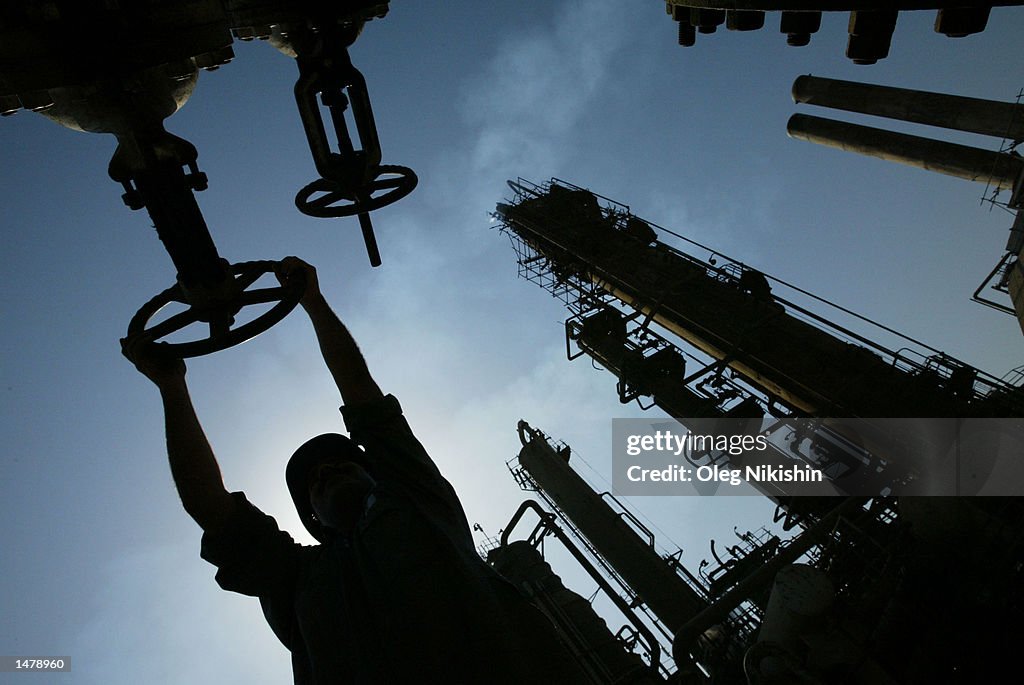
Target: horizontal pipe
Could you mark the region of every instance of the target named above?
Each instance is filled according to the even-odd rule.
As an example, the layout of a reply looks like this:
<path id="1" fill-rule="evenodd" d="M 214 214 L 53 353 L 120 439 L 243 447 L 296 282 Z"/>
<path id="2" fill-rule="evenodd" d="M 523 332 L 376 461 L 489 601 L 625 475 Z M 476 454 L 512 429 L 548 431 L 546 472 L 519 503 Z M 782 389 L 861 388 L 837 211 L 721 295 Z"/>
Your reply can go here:
<path id="1" fill-rule="evenodd" d="M 1019 140 L 1024 139 L 1024 105 L 959 96 L 802 75 L 795 80 L 792 89 L 794 103 L 803 103 L 991 136 Z"/>
<path id="2" fill-rule="evenodd" d="M 786 130 L 790 137 L 903 164 L 976 182 L 988 183 L 995 188 L 1013 189 L 1024 170 L 1024 162 L 1018 157 L 977 148 L 817 117 L 797 114 L 791 117 Z"/>

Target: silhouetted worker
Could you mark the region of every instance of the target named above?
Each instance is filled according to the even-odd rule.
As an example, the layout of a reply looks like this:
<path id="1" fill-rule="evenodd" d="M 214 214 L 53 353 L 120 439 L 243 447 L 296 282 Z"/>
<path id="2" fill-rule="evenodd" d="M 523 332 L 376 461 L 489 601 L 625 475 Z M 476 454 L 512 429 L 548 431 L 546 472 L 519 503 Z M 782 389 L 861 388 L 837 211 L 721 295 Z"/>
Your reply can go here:
<path id="1" fill-rule="evenodd" d="M 158 386 L 163 401 L 170 466 L 184 508 L 204 530 L 201 556 L 218 567 L 216 579 L 223 589 L 259 597 L 267 620 L 279 639 L 291 651 L 295 683 L 337 684 L 342 683 L 588 683 L 544 616 L 477 555 L 460 500 L 410 430 L 395 396 L 384 396 L 371 375 L 355 342 L 319 292 L 315 268 L 292 256 L 279 263 L 276 276 L 284 283 L 303 276 L 308 284 L 300 302 L 312 321 L 323 357 L 342 395 L 342 415 L 352 438 L 328 433 L 305 442 L 290 459 L 286 471 L 286 481 L 304 526 L 321 545 L 301 546 L 238 492 L 229 494 L 189 398 L 183 361 L 148 353 L 154 346 L 136 343 L 126 352 L 141 372 Z"/>

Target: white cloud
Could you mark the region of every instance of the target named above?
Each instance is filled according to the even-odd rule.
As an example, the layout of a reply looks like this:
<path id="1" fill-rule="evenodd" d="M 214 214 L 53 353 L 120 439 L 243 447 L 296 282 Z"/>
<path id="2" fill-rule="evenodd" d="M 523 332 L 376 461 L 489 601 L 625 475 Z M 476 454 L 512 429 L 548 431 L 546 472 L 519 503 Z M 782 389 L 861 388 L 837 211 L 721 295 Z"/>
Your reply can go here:
<path id="1" fill-rule="evenodd" d="M 497 49 L 497 53 L 484 70 L 469 82 L 464 90 L 462 110 L 467 123 L 476 130 L 470 159 L 474 168 L 480 170 L 520 170 L 553 169 L 566 150 L 572 149 L 572 130 L 590 106 L 600 106 L 599 97 L 612 91 L 605 79 L 609 66 L 623 42 L 621 27 L 632 11 L 618 2 L 571 2 L 562 4 L 552 26 L 536 27 L 531 33 L 510 35 Z"/>

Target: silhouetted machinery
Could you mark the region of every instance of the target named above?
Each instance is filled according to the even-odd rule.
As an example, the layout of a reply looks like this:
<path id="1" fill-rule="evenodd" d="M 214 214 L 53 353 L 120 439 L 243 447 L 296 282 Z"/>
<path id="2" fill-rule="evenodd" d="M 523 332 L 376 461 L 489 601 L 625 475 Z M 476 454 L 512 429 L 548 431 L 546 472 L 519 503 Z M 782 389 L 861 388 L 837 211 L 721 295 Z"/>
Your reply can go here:
<path id="1" fill-rule="evenodd" d="M 519 427 L 523 448 L 510 466 L 521 486 L 541 499 L 525 501 L 502 532 L 501 541 L 486 552 L 489 561 L 547 612 L 596 683 L 652 683 L 747 685 L 814 683 L 824 685 L 847 683 L 915 685 L 1000 682 L 1015 664 L 1015 651 L 1024 631 L 1014 619 L 1023 602 L 1024 504 L 1020 498 L 866 497 L 799 499 L 779 503 L 775 519 L 790 522 L 793 535 L 785 540 L 765 529 L 735 533 L 738 540 L 719 549 L 711 540 L 712 563 L 702 562 L 695 574 L 681 562 L 681 554 L 660 551 L 653 534 L 609 492 L 597 492 L 575 472 L 571 450 L 522 422 Z M 562 545 L 594 581 L 625 621 L 614 635 L 584 599 L 565 587 L 539 550 Z M 528 516 L 537 521 L 519 540 Z"/>
<path id="2" fill-rule="evenodd" d="M 274 325 L 297 304 L 301 288 L 251 288 L 274 262 L 229 263 L 219 255 L 193 194 L 207 188 L 207 177 L 198 169 L 196 147 L 164 130 L 163 120 L 178 110 L 192 94 L 200 69 L 215 70 L 233 59 L 232 40 L 264 39 L 297 61 L 300 75 L 294 91 L 319 178 L 299 191 L 295 203 L 301 212 L 318 217 L 357 215 L 372 265 L 381 264 L 368 212 L 401 198 L 415 188 L 416 176 L 409 168 L 381 164 L 381 151 L 365 82 L 347 54 L 366 21 L 386 15 L 388 0 L 261 2 L 250 0 L 167 0 L 143 3 L 123 3 L 94 0 L 46 1 L 12 0 L 0 6 L 0 114 L 9 115 L 24 107 L 77 130 L 115 134 L 119 142 L 107 171 L 124 189 L 123 199 L 132 210 L 146 208 L 177 271 L 177 283 L 143 306 L 129 324 L 128 337 L 144 335 L 157 342 L 194 323 L 205 323 L 210 331 L 205 339 L 169 342 L 177 356 L 187 357 L 211 353 L 246 340 Z M 319 104 L 326 108 L 337 139 L 337 151 L 331 148 Z M 236 327 L 236 315 L 249 305 L 265 311 Z M 150 323 L 157 312 L 172 303 L 179 311 L 158 323 Z M 354 132 L 346 121 L 346 111 L 352 114 Z"/>
<path id="3" fill-rule="evenodd" d="M 936 9 L 935 31 L 950 37 L 962 37 L 985 30 L 992 7 L 1023 4 L 1018 0 L 1008 0 L 993 2 L 940 2 L 930 0 L 666 0 L 666 11 L 678 24 L 678 44 L 689 47 L 695 45 L 697 32 L 711 34 L 724 24 L 728 30 L 745 31 L 759 30 L 765 25 L 765 12 L 780 12 L 779 31 L 787 36 L 787 43 L 792 46 L 805 46 L 821 27 L 822 12 L 849 11 L 849 38 L 845 55 L 858 64 L 872 64 L 888 56 L 892 38 L 900 11 Z"/>
<path id="4" fill-rule="evenodd" d="M 567 323 L 568 340 L 618 373 L 623 402 L 641 396 L 665 397 L 674 415 L 709 415 L 741 412 L 751 395 L 735 386 L 724 372 L 728 370 L 763 398 L 762 404 L 795 416 L 907 416 L 911 417 L 1022 416 L 1020 390 L 922 344 L 893 351 L 801 305 L 777 295 L 765 275 L 700 245 L 712 256 L 704 260 L 657 241 L 651 224 L 631 214 L 627 207 L 606 199 L 603 207 L 594 193 L 557 179 L 540 187 L 521 180 L 510 185 L 516 193 L 513 203 L 498 205 L 497 213 L 517 249 L 522 273 L 565 300 L 573 314 Z M 653 321 L 711 359 L 696 372 L 686 375 L 684 354 L 667 346 L 648 325 Z M 620 312 L 624 304 L 632 313 Z"/>
<path id="5" fill-rule="evenodd" d="M 1021 628 L 1005 629 L 1024 599 L 1024 501 L 1019 497 L 896 497 L 902 486 L 922 475 L 913 444 L 882 416 L 951 421 L 959 429 L 978 421 L 1000 435 L 983 448 L 1002 453 L 1010 467 L 993 475 L 991 463 L 977 465 L 969 476 L 990 483 L 989 493 L 1022 494 L 1024 477 L 1017 462 L 1024 451 L 1024 390 L 883 328 L 906 344 L 894 351 L 776 291 L 801 291 L 693 242 L 693 251 L 710 254 L 703 259 L 658 241 L 655 227 L 616 202 L 555 178 L 540 186 L 521 179 L 509 183 L 515 195 L 495 212 L 517 253 L 520 272 L 567 304 L 566 341 L 569 358 L 585 354 L 617 376 L 620 401 L 649 400 L 688 428 L 703 420 L 746 420 L 764 431 L 798 416 L 811 422 L 784 442 L 793 458 L 816 464 L 834 480 L 836 496 L 798 497 L 759 486 L 777 504 L 776 521 L 797 534 L 786 541 L 763 530 L 745 533 L 721 555 L 712 545 L 716 565 L 703 564 L 696 574 L 655 549 L 654 536 L 609 493 L 597 493 L 571 468 L 572 452 L 523 422 L 519 427 L 523 450 L 510 466 L 522 488 L 536 492 L 547 506 L 524 505 L 504 532 L 503 543 L 489 554 L 499 568 L 508 554 L 539 575 L 518 577 L 537 594 L 544 593 L 540 562 L 526 564 L 527 550 L 508 551 L 510 534 L 532 507 L 539 521 L 524 542 L 534 549 L 551 537 L 562 543 L 591 575 L 599 568 L 606 581 L 598 584 L 627 619 L 619 642 L 645 658 L 646 671 L 624 662 L 604 682 L 643 682 L 652 677 L 674 683 L 987 683 L 1012 666 L 1014 646 L 1024 635 Z M 873 444 L 845 442 L 844 425 L 870 425 L 881 429 Z M 729 468 L 730 455 L 708 450 L 679 460 Z M 864 491 L 844 490 L 838 475 L 853 464 L 870 479 L 858 481 Z M 552 609 L 549 614 L 573 636 L 572 620 Z M 585 640 L 577 640 L 580 659 L 589 658 Z M 821 307 L 827 303 L 803 291 L 803 299 Z M 986 491 L 980 488 L 944 491 L 954 495 Z M 658 661 L 670 650 L 675 666 Z"/>
<path id="6" fill-rule="evenodd" d="M 824 78 L 805 75 L 797 78 L 792 87 L 793 102 L 882 117 L 1001 139 L 1000 149 L 995 151 L 813 116 L 795 114 L 790 118 L 787 129 L 791 137 L 985 184 L 987 200 L 1016 215 L 1003 255 L 973 295 L 974 301 L 1016 316 L 1024 331 L 1024 268 L 1020 259 L 1024 246 L 1024 165 L 1016 148 L 1024 139 L 1024 106 L 1018 102 L 1003 102 Z M 987 287 L 1010 298 L 1012 306 L 982 296 L 981 291 Z M 1008 200 L 996 201 L 1001 191 L 1007 191 Z"/>

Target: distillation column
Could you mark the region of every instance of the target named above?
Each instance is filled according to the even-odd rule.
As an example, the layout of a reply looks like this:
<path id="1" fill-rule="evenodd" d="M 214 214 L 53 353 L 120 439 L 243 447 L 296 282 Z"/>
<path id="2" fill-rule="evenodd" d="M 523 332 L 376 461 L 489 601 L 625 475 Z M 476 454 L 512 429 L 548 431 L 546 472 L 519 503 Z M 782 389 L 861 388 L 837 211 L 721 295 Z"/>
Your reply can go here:
<path id="1" fill-rule="evenodd" d="M 644 231 L 629 228 L 643 221 L 627 219 L 621 210 L 603 210 L 593 193 L 554 181 L 548 187 L 520 188 L 516 204 L 498 204 L 497 214 L 530 252 L 543 258 L 555 288 L 571 288 L 588 298 L 595 292 L 603 292 L 740 375 L 749 384 L 798 413 L 816 416 L 869 417 L 873 416 L 938 417 L 1005 416 L 1019 414 L 1016 397 L 1010 390 L 989 391 L 999 383 L 948 357 L 934 360 L 935 370 L 860 337 L 857 345 L 843 338 L 810 312 L 774 296 L 764 278 L 749 270 L 737 274 L 671 248 Z M 579 341 L 596 349 L 606 347 L 593 342 L 583 329 Z"/>
<path id="2" fill-rule="evenodd" d="M 523 445 L 518 461 L 545 494 L 549 496 L 631 588 L 650 608 L 659 619 L 673 632 L 693 619 L 707 606 L 706 601 L 657 552 L 648 542 L 640 538 L 634 529 L 569 466 L 569 450 L 556 451 L 539 432 L 520 422 L 520 435 Z"/>

